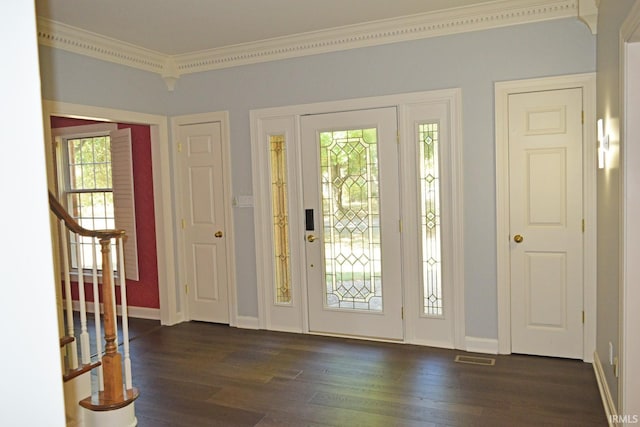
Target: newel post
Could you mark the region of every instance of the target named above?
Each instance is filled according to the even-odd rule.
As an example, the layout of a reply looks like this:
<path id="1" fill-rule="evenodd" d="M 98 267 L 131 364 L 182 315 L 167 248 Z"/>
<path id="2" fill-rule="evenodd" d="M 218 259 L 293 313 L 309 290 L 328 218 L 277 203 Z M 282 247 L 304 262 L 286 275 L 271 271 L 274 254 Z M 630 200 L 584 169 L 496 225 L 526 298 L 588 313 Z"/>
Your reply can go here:
<path id="1" fill-rule="evenodd" d="M 116 336 L 116 331 L 117 319 L 115 318 L 114 283 L 112 279 L 113 271 L 111 264 L 111 238 L 100 238 L 102 257 L 102 263 L 103 285 L 102 292 L 104 312 L 104 325 L 105 353 L 102 359 L 102 363 L 104 379 L 104 389 L 103 396 L 105 401 L 122 401 L 124 398 L 121 356 L 117 349 Z"/>

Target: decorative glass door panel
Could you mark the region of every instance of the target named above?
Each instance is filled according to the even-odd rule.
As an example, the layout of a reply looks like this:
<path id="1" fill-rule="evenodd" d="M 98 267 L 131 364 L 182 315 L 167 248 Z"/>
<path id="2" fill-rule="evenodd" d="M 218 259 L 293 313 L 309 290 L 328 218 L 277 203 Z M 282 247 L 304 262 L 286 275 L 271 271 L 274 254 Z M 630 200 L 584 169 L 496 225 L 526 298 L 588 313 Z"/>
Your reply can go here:
<path id="1" fill-rule="evenodd" d="M 382 311 L 381 255 L 378 172 L 377 129 L 355 129 L 320 132 L 319 136 L 322 185 L 322 218 L 324 242 L 324 257 L 326 288 L 324 305 L 329 308 Z"/>
<path id="2" fill-rule="evenodd" d="M 421 201 L 421 248 L 423 288 L 422 293 L 422 314 L 434 317 L 443 317 L 443 303 L 441 257 L 441 226 L 439 152 L 439 138 L 438 123 L 424 123 L 418 125 L 419 156 L 420 162 L 419 173 Z"/>
<path id="3" fill-rule="evenodd" d="M 403 339 L 400 249 L 397 132 L 396 108 L 377 109 L 306 116 L 302 118 L 303 196 L 306 215 L 306 250 L 309 309 L 309 329 L 314 332 L 396 339 Z"/>

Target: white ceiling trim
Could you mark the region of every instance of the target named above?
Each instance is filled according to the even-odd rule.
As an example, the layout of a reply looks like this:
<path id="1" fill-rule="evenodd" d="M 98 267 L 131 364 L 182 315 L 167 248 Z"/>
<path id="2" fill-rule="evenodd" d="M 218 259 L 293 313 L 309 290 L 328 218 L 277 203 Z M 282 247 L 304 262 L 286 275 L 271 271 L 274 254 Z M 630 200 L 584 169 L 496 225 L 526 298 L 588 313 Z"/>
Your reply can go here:
<path id="1" fill-rule="evenodd" d="M 597 34 L 597 20 L 598 14 L 599 0 L 578 0 L 578 15 L 579 19 L 587 25 L 593 34 Z"/>
<path id="2" fill-rule="evenodd" d="M 38 18 L 38 38 L 40 44 L 160 74 L 167 83 L 169 90 L 173 90 L 176 81 L 181 75 L 270 61 L 420 39 L 445 35 L 579 16 L 578 0 L 499 0 L 494 2 L 348 26 L 241 44 L 197 52 L 177 55 L 166 55 L 43 18 Z"/>
<path id="3" fill-rule="evenodd" d="M 118 40 L 71 26 L 45 18 L 38 17 L 37 23 L 38 37 L 39 44 L 80 54 L 152 72 L 161 73 L 169 56 Z"/>
<path id="4" fill-rule="evenodd" d="M 576 0 L 544 1 L 539 0 L 527 1 L 506 0 L 492 3 L 409 16 L 354 25 L 249 43 L 174 56 L 179 73 L 197 72 L 248 64 L 378 45 L 506 26 L 552 19 L 576 16 Z"/>

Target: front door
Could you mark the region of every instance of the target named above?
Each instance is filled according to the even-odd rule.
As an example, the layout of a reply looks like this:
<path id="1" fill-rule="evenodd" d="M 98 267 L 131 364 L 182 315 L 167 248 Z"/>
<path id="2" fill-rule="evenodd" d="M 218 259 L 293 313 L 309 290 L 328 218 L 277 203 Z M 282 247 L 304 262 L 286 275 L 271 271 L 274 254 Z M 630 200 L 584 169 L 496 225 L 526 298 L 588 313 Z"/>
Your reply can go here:
<path id="1" fill-rule="evenodd" d="M 397 130 L 396 108 L 375 109 L 304 116 L 301 121 L 303 178 L 303 200 L 306 224 L 306 260 L 309 314 L 309 330 L 313 332 L 397 340 L 403 340 L 399 192 Z"/>
<path id="2" fill-rule="evenodd" d="M 223 188 L 222 134 L 220 122 L 180 125 L 178 132 L 180 147 L 179 151 L 181 178 L 181 200 L 183 216 L 181 223 L 184 246 L 184 257 L 187 283 L 185 287 L 187 295 L 189 319 L 229 324 L 228 283 L 225 237 L 225 200 Z"/>
<path id="3" fill-rule="evenodd" d="M 582 359 L 583 315 L 583 257 L 582 118 L 582 88 L 509 95 L 509 164 L 510 186 L 511 309 L 512 352 Z"/>

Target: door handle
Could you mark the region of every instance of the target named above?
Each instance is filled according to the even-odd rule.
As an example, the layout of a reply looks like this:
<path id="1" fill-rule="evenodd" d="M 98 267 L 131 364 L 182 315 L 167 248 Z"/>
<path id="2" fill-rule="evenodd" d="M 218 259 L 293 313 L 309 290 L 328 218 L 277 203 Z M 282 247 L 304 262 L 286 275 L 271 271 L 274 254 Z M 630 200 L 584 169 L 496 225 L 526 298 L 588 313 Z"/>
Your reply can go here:
<path id="1" fill-rule="evenodd" d="M 218 231 L 213 235 L 217 238 L 221 238 L 223 237 L 223 233 L 222 231 Z"/>
<path id="2" fill-rule="evenodd" d="M 525 238 L 521 235 L 518 234 L 514 236 L 514 241 L 517 243 L 521 243 L 524 239 Z"/>
<path id="3" fill-rule="evenodd" d="M 313 242 L 317 239 L 315 235 L 310 234 L 310 235 L 307 236 L 307 241 L 309 242 Z"/>

